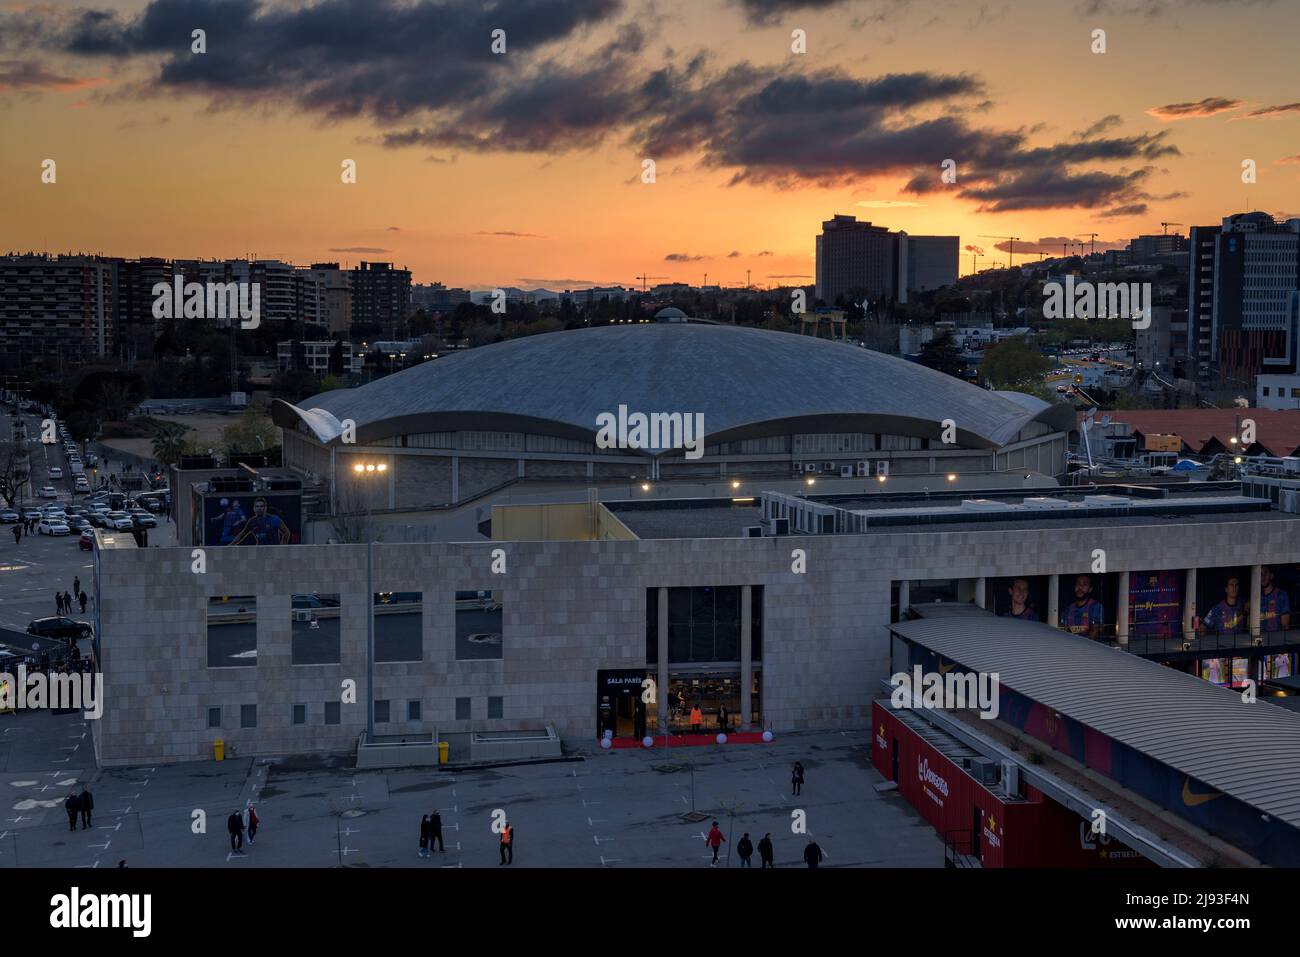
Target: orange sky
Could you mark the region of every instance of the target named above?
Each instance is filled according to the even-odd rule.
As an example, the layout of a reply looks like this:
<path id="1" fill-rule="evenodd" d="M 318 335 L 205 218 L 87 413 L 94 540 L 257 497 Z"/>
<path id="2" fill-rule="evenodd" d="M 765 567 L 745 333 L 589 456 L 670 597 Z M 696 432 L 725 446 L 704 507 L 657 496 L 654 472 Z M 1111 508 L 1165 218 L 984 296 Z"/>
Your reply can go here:
<path id="1" fill-rule="evenodd" d="M 124 59 L 78 56 L 32 44 L 0 48 L 0 210 L 6 248 L 94 252 L 123 256 L 222 257 L 249 254 L 298 262 L 391 260 L 412 269 L 415 281 L 475 287 L 634 283 L 642 272 L 662 280 L 743 284 L 748 268 L 758 286 L 812 280 L 814 238 L 821 220 L 838 211 L 914 233 L 954 233 L 994 254 L 990 234 L 1037 238 L 1098 233 L 1106 241 L 1160 230 L 1160 220 L 1204 224 L 1249 207 L 1300 216 L 1300 164 L 1278 162 L 1300 154 L 1300 109 L 1246 120 L 1252 110 L 1296 101 L 1294 42 L 1300 28 L 1300 5 L 1168 2 L 1159 14 L 1080 14 L 1072 2 L 851 4 L 783 13 L 771 26 L 748 23 L 735 3 L 661 2 L 652 9 L 629 5 L 607 23 L 581 31 L 555 57 L 578 61 L 631 20 L 651 32 L 638 61 L 646 68 L 703 52 L 718 71 L 739 62 L 794 71 L 834 70 L 860 80 L 896 73 L 969 74 L 983 82 L 987 109 L 965 100 L 966 120 L 996 130 L 1030 129 L 1029 146 L 1061 142 L 1112 113 L 1120 118 L 1108 135 L 1134 136 L 1165 131 L 1182 156 L 1095 165 L 1113 171 L 1150 163 L 1144 214 L 1109 217 L 1084 207 L 984 213 L 952 191 L 907 194 L 907 174 L 862 175 L 856 182 L 727 185 L 737 170 L 708 165 L 699 151 L 658 161 L 657 183 L 640 183 L 642 153 L 620 129 L 591 146 L 519 152 L 379 145 L 380 132 L 421 125 L 417 115 L 390 124 L 362 117 L 332 123 L 281 96 L 212 111 L 208 94 L 149 89 L 160 60 L 147 55 Z M 1145 111 L 1214 97 L 1242 102 L 1234 109 L 1169 122 Z M 1108 52 L 1094 55 L 1088 48 L 1093 27 L 1106 28 Z M 356 185 L 340 183 L 340 162 L 349 157 L 359 164 Z M 790 31 L 807 31 L 808 54 L 790 53 Z M 44 158 L 58 162 L 56 185 L 39 182 Z M 1241 183 L 1241 161 L 1256 160 L 1258 183 Z M 24 79 L 14 65 L 34 62 L 46 73 Z M 854 24 L 864 9 L 883 12 L 884 20 Z M 145 4 L 93 4 L 135 13 Z M 820 144 L 812 139 L 797 146 L 815 154 Z M 870 209 L 863 202 L 910 204 Z M 672 263 L 669 254 L 703 258 Z"/>

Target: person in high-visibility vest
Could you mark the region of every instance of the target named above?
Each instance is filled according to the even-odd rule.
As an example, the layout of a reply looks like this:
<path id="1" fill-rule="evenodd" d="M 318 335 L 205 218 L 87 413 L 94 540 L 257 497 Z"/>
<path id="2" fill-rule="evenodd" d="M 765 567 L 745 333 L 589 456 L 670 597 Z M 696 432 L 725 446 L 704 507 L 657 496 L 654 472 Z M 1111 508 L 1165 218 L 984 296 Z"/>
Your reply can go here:
<path id="1" fill-rule="evenodd" d="M 697 733 L 701 730 L 703 718 L 701 709 L 698 704 L 692 706 L 690 714 L 690 726 L 692 733 Z"/>
<path id="2" fill-rule="evenodd" d="M 504 826 L 500 838 L 500 864 L 508 864 L 513 862 L 513 826 L 507 821 Z"/>

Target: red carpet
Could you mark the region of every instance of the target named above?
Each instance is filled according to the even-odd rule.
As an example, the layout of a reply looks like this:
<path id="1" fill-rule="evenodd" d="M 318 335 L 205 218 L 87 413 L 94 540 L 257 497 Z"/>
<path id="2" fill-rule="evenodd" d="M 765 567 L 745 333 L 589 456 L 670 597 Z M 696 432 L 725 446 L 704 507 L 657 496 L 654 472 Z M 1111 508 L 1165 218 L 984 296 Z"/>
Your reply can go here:
<path id="1" fill-rule="evenodd" d="M 674 735 L 665 737 L 661 735 L 654 737 L 654 749 L 712 745 L 717 747 L 716 732 L 693 735 Z M 727 735 L 726 747 L 735 744 L 763 744 L 762 732 L 734 732 Z M 629 748 L 644 748 L 639 740 L 632 738 L 612 738 L 612 749 Z"/>

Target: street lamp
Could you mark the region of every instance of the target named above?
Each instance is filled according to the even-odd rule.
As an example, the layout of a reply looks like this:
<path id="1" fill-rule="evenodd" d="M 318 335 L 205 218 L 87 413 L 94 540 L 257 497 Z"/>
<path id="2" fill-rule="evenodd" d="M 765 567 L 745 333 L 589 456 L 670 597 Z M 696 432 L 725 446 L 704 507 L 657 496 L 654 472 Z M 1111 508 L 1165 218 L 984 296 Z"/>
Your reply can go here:
<path id="1" fill-rule="evenodd" d="M 367 494 L 367 599 L 368 603 L 367 616 L 367 741 L 372 742 L 374 738 L 374 596 L 373 573 L 373 511 Z M 359 462 L 353 466 L 353 472 L 359 476 L 372 476 L 378 473 L 386 472 L 387 463 Z"/>

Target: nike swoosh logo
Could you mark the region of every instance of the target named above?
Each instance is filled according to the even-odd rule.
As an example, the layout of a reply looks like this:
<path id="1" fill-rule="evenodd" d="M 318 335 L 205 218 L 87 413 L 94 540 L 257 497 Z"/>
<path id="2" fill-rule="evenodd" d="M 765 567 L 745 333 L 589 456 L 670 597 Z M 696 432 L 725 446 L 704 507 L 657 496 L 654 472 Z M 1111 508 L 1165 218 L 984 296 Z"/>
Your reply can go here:
<path id="1" fill-rule="evenodd" d="M 1223 796 L 1221 792 L 1214 792 L 1206 794 L 1198 794 L 1193 792 L 1190 788 L 1190 778 L 1185 778 L 1182 793 L 1182 799 L 1185 804 L 1190 807 L 1195 807 L 1217 798 Z"/>

